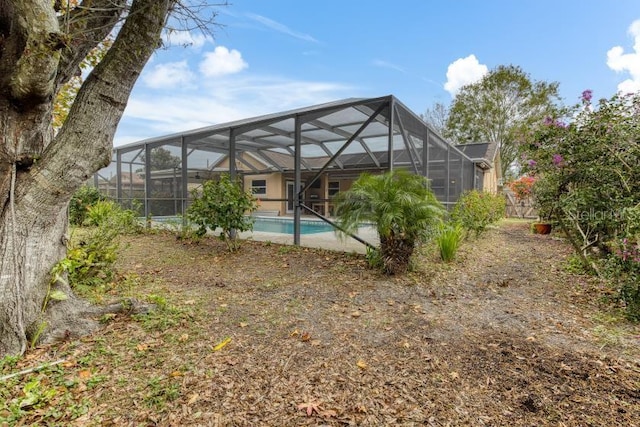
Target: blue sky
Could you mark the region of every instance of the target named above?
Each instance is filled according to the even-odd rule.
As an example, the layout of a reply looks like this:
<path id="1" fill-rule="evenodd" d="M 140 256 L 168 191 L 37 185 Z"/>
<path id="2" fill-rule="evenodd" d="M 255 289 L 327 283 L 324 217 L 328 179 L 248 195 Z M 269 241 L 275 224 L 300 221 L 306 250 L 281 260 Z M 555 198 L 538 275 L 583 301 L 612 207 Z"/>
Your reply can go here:
<path id="1" fill-rule="evenodd" d="M 116 145 L 218 123 L 351 97 L 374 97 L 393 94 L 418 114 L 438 102 L 449 105 L 457 88 L 466 83 L 472 83 L 497 66 L 511 64 L 521 66 L 534 80 L 557 81 L 565 103 L 574 104 L 584 89 L 593 89 L 595 97 L 609 97 L 619 91 L 640 91 L 640 0 L 510 0 L 460 1 L 403 0 L 376 2 L 361 0 L 231 0 L 229 7 L 219 8 L 217 22 L 223 25 L 212 40 L 197 32 L 171 34 L 168 42 L 172 47 L 158 51 L 147 65 L 133 92 L 115 138 Z M 188 48 L 179 45 L 186 41 L 193 42 Z"/>

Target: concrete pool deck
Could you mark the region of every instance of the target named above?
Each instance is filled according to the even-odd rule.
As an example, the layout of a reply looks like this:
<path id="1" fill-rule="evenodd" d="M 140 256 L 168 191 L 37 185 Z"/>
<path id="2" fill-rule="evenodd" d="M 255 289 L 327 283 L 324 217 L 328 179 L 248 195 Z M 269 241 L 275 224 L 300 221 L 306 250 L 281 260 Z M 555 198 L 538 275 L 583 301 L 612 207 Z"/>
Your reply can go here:
<path id="1" fill-rule="evenodd" d="M 340 237 L 334 232 L 329 232 L 301 234 L 300 244 L 302 247 L 319 248 L 338 251 L 366 254 L 366 246 L 360 242 L 348 236 Z M 277 233 L 269 232 L 254 231 L 239 233 L 238 237 L 242 239 L 260 241 L 268 241 L 279 244 L 293 245 L 293 234 Z M 373 227 L 361 227 L 356 235 L 362 239 L 375 246 L 379 246 L 379 240 L 376 232 Z M 167 229 L 172 229 L 179 226 L 177 221 L 171 225 L 167 222 L 163 221 L 154 221 L 152 226 Z M 216 234 L 221 230 L 217 230 L 212 234 Z"/>
<path id="2" fill-rule="evenodd" d="M 354 239 L 346 236 L 341 238 L 334 232 L 325 232 L 321 233 L 303 234 L 300 239 L 300 245 L 304 247 L 328 249 L 338 251 L 361 253 L 366 253 L 366 246 Z M 240 238 L 258 241 L 269 241 L 275 243 L 282 244 L 293 245 L 293 234 L 262 232 L 253 231 L 255 232 L 244 232 L 239 234 Z M 379 243 L 376 231 L 370 227 L 363 227 L 358 231 L 357 235 L 364 240 L 376 246 Z"/>

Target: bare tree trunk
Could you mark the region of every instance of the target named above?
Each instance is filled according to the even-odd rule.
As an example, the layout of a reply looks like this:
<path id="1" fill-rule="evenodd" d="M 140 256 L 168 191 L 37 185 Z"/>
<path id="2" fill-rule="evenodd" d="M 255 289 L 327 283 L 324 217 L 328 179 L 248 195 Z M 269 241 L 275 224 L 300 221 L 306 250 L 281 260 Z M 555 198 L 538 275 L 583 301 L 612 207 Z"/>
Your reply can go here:
<path id="1" fill-rule="evenodd" d="M 54 138 L 51 128 L 51 114 L 54 96 L 90 48 L 100 42 L 125 11 L 126 0 L 94 0 L 72 24 L 77 28 L 77 34 L 63 34 L 51 0 L 0 0 L 0 355 L 23 353 L 29 340 L 39 339 L 44 341 L 88 333 L 97 323 L 90 317 L 96 313 L 61 284 L 55 284 L 70 297 L 63 301 L 44 303 L 50 288 L 50 271 L 66 252 L 67 205 L 72 193 L 94 173 L 110 161 L 113 136 L 137 77 L 157 46 L 167 15 L 176 0 L 133 0 L 113 46 L 83 84 L 60 132 Z M 86 30 L 93 25 L 100 30 Z M 108 5 L 112 13 L 103 12 Z"/>

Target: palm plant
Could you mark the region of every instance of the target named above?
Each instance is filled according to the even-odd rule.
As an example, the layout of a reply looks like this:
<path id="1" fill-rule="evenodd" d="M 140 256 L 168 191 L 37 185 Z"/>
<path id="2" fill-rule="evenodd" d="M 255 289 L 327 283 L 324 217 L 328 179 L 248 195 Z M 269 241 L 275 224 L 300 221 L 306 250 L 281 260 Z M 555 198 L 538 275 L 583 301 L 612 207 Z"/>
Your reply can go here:
<path id="1" fill-rule="evenodd" d="M 419 175 L 411 174 L 405 171 L 391 171 L 381 175 L 362 174 L 349 190 L 338 195 L 336 203 L 338 223 L 344 230 L 351 233 L 355 232 L 362 223 L 373 223 L 380 238 L 380 252 L 384 271 L 388 274 L 400 274 L 407 271 L 411 257 L 417 243 L 425 240 L 444 213 L 443 208 L 429 188 L 427 179 Z"/>

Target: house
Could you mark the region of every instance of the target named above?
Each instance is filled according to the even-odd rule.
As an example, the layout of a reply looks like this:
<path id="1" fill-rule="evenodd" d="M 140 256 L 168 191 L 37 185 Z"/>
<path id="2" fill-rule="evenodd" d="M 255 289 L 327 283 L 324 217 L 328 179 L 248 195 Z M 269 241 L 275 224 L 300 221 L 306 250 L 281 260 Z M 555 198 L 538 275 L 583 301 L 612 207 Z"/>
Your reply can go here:
<path id="1" fill-rule="evenodd" d="M 502 171 L 499 144 L 493 142 L 491 143 L 477 143 L 459 144 L 455 146 L 471 159 L 482 171 L 482 184 L 481 189 L 496 195 L 502 185 Z"/>

